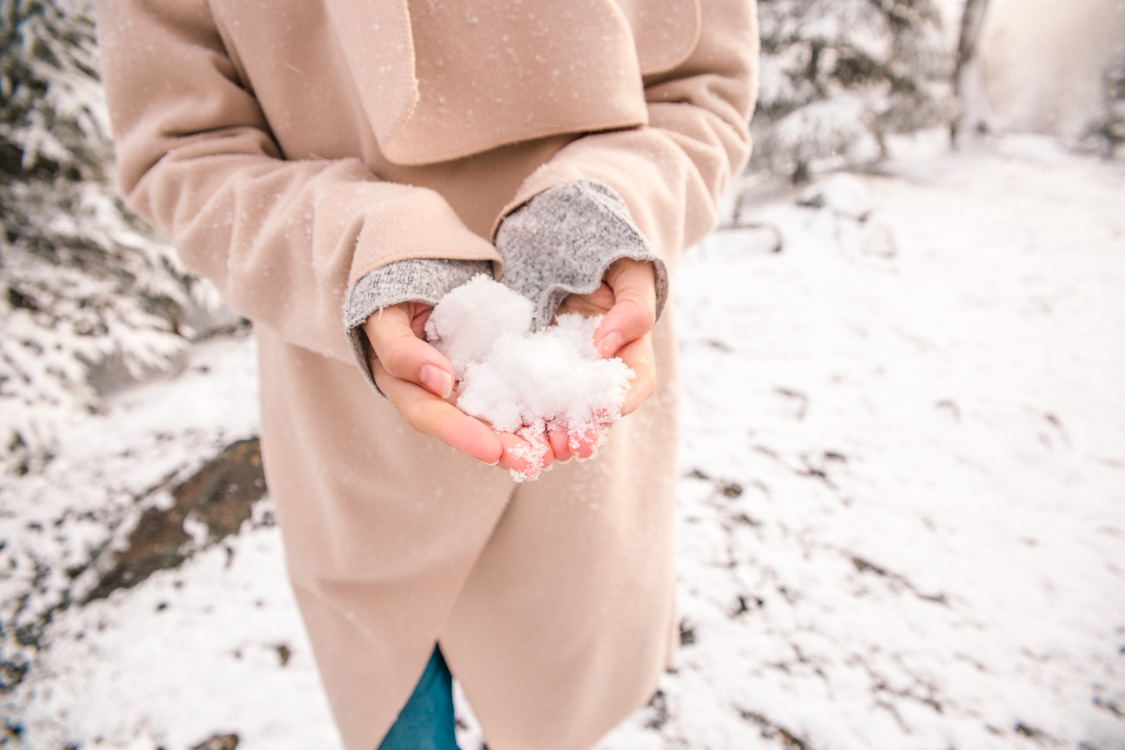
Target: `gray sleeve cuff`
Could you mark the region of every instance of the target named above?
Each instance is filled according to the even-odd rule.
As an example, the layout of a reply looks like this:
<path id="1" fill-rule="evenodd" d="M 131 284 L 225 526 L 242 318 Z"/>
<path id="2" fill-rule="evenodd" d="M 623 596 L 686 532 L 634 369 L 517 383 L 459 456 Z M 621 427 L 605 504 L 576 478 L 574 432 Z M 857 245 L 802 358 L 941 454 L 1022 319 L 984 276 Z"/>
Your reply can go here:
<path id="1" fill-rule="evenodd" d="M 504 218 L 496 235 L 496 247 L 504 261 L 505 271 L 501 281 L 536 304 L 535 325 L 540 328 L 548 324 L 558 306 L 567 295 L 592 293 L 600 285 L 605 271 L 614 261 L 623 258 L 653 262 L 655 270 L 658 318 L 668 295 L 668 275 L 666 266 L 633 223 L 623 199 L 608 185 L 594 179 L 585 179 L 551 188 L 539 194 Z"/>
<path id="2" fill-rule="evenodd" d="M 356 361 L 369 383 L 377 390 L 367 357 L 370 346 L 362 326 L 370 315 L 383 308 L 406 301 L 418 301 L 436 305 L 447 292 L 467 282 L 476 274 L 492 275 L 491 262 L 436 259 L 417 259 L 395 262 L 379 268 L 365 275 L 349 290 L 344 307 L 344 322 L 349 343 Z"/>

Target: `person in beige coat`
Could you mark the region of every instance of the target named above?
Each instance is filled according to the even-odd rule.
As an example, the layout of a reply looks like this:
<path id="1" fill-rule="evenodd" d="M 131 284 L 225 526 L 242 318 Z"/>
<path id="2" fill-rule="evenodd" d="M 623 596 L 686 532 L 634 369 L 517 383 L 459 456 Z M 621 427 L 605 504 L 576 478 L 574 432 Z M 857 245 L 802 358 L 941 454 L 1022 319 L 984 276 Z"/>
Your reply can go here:
<path id="1" fill-rule="evenodd" d="M 277 0 L 98 0 L 98 19 L 104 78 L 117 146 L 119 183 L 130 207 L 171 237 L 186 268 L 214 281 L 232 308 L 253 321 L 259 352 L 263 455 L 286 546 L 288 570 L 339 729 L 347 750 L 375 749 L 395 722 L 439 644 L 494 750 L 587 748 L 651 695 L 676 643 L 672 527 L 677 405 L 672 311 L 664 307 L 667 279 L 682 251 L 714 228 L 719 195 L 748 158 L 757 48 L 754 0 Z M 556 466 L 536 482 L 514 484 L 504 467 L 519 468 L 518 437 L 498 434 L 452 405 L 452 366 L 425 341 L 420 324 L 443 294 L 482 269 L 533 300 L 542 325 L 560 309 L 607 312 L 594 337 L 603 356 L 620 356 L 638 372 L 621 418 L 593 461 L 561 463 L 592 448 L 547 434 Z"/>

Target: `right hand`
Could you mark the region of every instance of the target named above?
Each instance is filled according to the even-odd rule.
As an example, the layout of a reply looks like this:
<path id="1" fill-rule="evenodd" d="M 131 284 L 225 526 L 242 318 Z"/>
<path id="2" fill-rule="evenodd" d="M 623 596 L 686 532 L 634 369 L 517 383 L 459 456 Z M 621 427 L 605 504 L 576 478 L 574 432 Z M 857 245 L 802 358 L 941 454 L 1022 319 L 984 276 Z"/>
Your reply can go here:
<path id="1" fill-rule="evenodd" d="M 586 316 L 603 315 L 602 320 L 594 334 L 595 345 L 602 357 L 620 357 L 633 371 L 635 376 L 631 383 L 621 410 L 623 416 L 635 411 L 655 390 L 657 375 L 651 332 L 656 320 L 655 268 L 651 262 L 622 258 L 607 267 L 601 286 L 589 294 L 567 296 L 561 304 L 555 314 L 579 313 Z M 570 437 L 562 431 L 553 431 L 549 438 L 556 459 L 564 460 L 573 455 L 588 456 L 610 426 L 604 424 L 577 442 L 577 452 L 571 450 Z"/>
<path id="2" fill-rule="evenodd" d="M 369 364 L 377 385 L 390 402 L 418 432 L 437 439 L 459 451 L 489 465 L 498 464 L 504 468 L 521 470 L 527 462 L 513 454 L 512 450 L 526 442 L 514 435 L 496 432 L 483 422 L 464 413 L 451 403 L 455 371 L 449 360 L 425 340 L 424 328 L 433 307 L 427 304 L 411 301 L 390 306 L 372 314 L 362 325 L 373 350 L 369 353 Z"/>

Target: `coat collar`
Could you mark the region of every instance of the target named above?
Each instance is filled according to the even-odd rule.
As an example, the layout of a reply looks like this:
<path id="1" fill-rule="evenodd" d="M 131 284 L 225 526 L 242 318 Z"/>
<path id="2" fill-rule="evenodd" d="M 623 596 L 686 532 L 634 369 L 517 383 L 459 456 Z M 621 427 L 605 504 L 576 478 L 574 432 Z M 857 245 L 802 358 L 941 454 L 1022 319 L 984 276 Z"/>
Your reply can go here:
<path id="1" fill-rule="evenodd" d="M 648 122 L 643 77 L 666 72 L 687 59 L 699 39 L 700 23 L 698 0 L 576 0 L 544 3 L 522 0 L 325 0 L 329 16 L 350 68 L 366 114 L 385 157 L 398 165 L 418 165 L 452 160 L 511 143 L 561 134 L 640 126 Z"/>

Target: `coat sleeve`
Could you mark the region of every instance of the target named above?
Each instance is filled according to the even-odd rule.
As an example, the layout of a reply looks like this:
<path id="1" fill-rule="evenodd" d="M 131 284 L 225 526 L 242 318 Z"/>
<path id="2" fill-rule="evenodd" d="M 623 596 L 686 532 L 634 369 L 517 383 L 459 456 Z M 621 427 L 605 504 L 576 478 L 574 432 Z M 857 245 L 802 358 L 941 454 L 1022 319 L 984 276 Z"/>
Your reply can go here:
<path id="1" fill-rule="evenodd" d="M 702 239 L 717 224 L 719 199 L 731 180 L 744 166 L 750 152 L 749 121 L 756 97 L 759 44 L 755 0 L 701 0 L 701 32 L 699 41 L 689 58 L 673 70 L 645 79 L 648 124 L 635 129 L 589 134 L 570 143 L 527 179 L 505 211 L 505 215 L 552 187 L 591 178 L 605 183 L 623 198 L 634 223 L 671 270 L 685 247 Z"/>
<path id="2" fill-rule="evenodd" d="M 253 94 L 241 84 L 205 2 L 201 0 L 99 0 L 97 7 L 102 70 L 116 143 L 118 179 L 127 205 L 171 238 L 186 269 L 213 280 L 233 310 L 278 332 L 287 342 L 348 361 L 352 360 L 343 319 L 347 287 L 375 268 L 403 259 L 499 260 L 491 243 L 468 230 L 443 198 L 432 190 L 380 181 L 359 159 L 285 161 Z"/>

